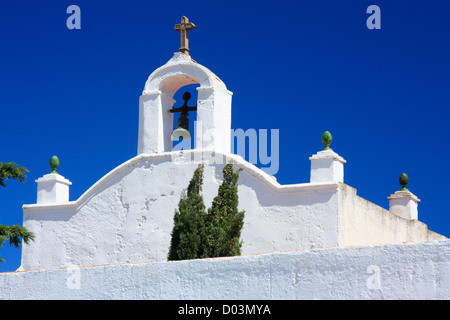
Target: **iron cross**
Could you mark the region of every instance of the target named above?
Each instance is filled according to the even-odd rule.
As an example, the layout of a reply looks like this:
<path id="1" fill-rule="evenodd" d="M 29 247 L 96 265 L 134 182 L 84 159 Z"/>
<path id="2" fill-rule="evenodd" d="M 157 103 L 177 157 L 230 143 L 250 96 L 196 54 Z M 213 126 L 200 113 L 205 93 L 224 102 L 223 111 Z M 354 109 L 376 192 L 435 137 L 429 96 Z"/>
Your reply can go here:
<path id="1" fill-rule="evenodd" d="M 180 42 L 181 44 L 179 49 L 183 54 L 188 55 L 189 55 L 189 42 L 188 31 L 191 30 L 195 29 L 195 24 L 191 23 L 187 17 L 183 16 L 181 19 L 181 23 L 174 26 L 175 30 L 180 32 Z"/>
<path id="2" fill-rule="evenodd" d="M 171 107 L 173 108 L 168 111 L 171 113 L 181 112 L 182 117 L 183 116 L 187 116 L 188 115 L 188 111 L 196 111 L 197 109 L 197 107 L 196 106 L 192 107 L 187 106 L 188 101 L 191 97 L 191 95 L 189 92 L 185 92 L 182 96 L 184 102 L 183 106 L 182 106 L 178 108 Z"/>

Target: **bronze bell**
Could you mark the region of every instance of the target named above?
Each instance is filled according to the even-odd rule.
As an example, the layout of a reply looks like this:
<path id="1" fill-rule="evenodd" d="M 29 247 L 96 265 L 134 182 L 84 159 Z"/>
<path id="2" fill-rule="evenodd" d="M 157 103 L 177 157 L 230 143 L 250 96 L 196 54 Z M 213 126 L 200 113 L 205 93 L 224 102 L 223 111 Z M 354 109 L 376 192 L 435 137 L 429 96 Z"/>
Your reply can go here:
<path id="1" fill-rule="evenodd" d="M 191 138 L 191 134 L 188 129 L 189 127 L 188 111 L 196 111 L 198 107 L 188 107 L 187 104 L 188 100 L 191 98 L 191 94 L 189 92 L 185 92 L 182 97 L 184 101 L 184 103 L 182 107 L 178 108 L 172 108 L 172 109 L 168 111 L 172 113 L 179 112 L 180 112 L 180 116 L 177 123 L 176 129 L 172 131 L 172 136 L 173 136 L 179 139 Z"/>
<path id="2" fill-rule="evenodd" d="M 177 123 L 176 129 L 172 131 L 172 136 L 182 140 L 186 138 L 190 138 L 192 136 L 191 135 L 188 129 L 189 127 L 189 120 L 186 114 L 181 113 Z"/>

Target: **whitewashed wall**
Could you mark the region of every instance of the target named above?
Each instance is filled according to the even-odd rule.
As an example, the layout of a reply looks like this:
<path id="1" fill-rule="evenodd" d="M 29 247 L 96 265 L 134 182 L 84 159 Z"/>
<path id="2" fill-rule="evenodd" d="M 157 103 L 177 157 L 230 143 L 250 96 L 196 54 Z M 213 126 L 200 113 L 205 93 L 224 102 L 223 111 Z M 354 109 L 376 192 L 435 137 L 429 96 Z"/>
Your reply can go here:
<path id="1" fill-rule="evenodd" d="M 445 239 L 445 237 L 431 232 L 420 222 L 403 219 L 357 196 L 356 190 L 339 182 L 328 182 L 281 185 L 270 176 L 238 156 L 217 154 L 217 159 L 197 150 L 159 154 L 142 154 L 119 166 L 106 175 L 77 200 L 63 204 L 37 204 L 24 206 L 24 226 L 36 235 L 35 241 L 23 246 L 21 270 L 32 270 L 62 267 L 137 262 L 166 261 L 173 224 L 173 216 L 183 189 L 187 186 L 199 162 L 205 163 L 203 194 L 206 207 L 210 207 L 222 179 L 222 167 L 230 160 L 235 161 L 235 169 L 241 168 L 239 190 L 240 209 L 246 211 L 241 239 L 243 240 L 242 254 L 254 254 L 331 247 Z"/>
<path id="2" fill-rule="evenodd" d="M 242 236 L 243 243 L 242 254 L 249 254 L 338 246 L 337 219 L 338 185 L 334 183 L 308 184 L 281 186 L 272 178 L 240 157 L 232 155 L 219 159 L 212 159 L 208 153 L 192 150 L 184 152 L 165 153 L 158 155 L 139 155 L 110 172 L 77 200 L 63 205 L 36 204 L 24 206 L 24 226 L 36 235 L 35 241 L 23 246 L 21 270 L 45 269 L 59 267 L 136 262 L 161 261 L 166 260 L 173 223 L 173 216 L 183 189 L 187 186 L 201 158 L 193 159 L 202 156 L 205 164 L 203 194 L 206 207 L 210 207 L 222 179 L 223 164 L 235 160 L 235 170 L 241 167 L 239 191 L 240 208 L 246 211 Z"/>
<path id="3" fill-rule="evenodd" d="M 446 239 L 446 237 L 429 230 L 428 231 L 427 225 L 417 220 L 413 220 L 405 219 L 367 200 L 360 197 L 356 194 L 356 189 L 344 184 L 339 184 L 339 246 L 368 245 L 379 245 L 389 243 L 420 242 Z"/>
<path id="4" fill-rule="evenodd" d="M 316 249 L 308 251 L 287 252 L 236 257 L 182 261 L 108 265 L 88 267 L 5 273 L 0 274 L 0 299 L 231 299 L 381 299 L 450 299 L 450 240 L 430 242 L 342 248 Z"/>

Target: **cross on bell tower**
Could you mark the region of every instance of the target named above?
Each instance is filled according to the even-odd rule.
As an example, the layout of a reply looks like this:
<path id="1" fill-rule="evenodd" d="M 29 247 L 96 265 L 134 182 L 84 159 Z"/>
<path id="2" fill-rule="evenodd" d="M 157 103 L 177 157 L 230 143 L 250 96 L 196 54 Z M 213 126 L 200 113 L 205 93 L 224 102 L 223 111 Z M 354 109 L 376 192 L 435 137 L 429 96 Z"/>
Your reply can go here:
<path id="1" fill-rule="evenodd" d="M 187 17 L 183 16 L 181 19 L 181 23 L 180 24 L 176 24 L 174 27 L 175 30 L 180 32 L 180 49 L 179 47 L 180 52 L 181 52 L 186 55 L 189 55 L 189 42 L 188 31 L 191 30 L 195 29 L 195 24 L 191 23 Z"/>
<path id="2" fill-rule="evenodd" d="M 188 113 L 196 110 L 194 126 L 195 137 L 193 141 L 195 149 L 212 151 L 224 154 L 229 154 L 231 150 L 231 102 L 233 93 L 227 89 L 226 85 L 209 69 L 194 61 L 189 55 L 188 38 L 188 31 L 193 30 L 196 26 L 183 16 L 180 24 L 175 25 L 175 30 L 180 32 L 181 45 L 180 52 L 176 52 L 168 62 L 154 71 L 147 80 L 142 94 L 139 100 L 138 154 L 152 154 L 168 152 L 174 152 L 173 137 L 186 139 L 191 137 L 188 124 Z M 183 96 L 184 104 L 180 107 L 174 109 L 174 96 L 179 89 L 192 84 L 198 84 L 197 91 L 197 102 L 188 107 L 190 94 L 186 92 Z M 181 113 L 174 131 L 174 117 L 175 113 Z"/>

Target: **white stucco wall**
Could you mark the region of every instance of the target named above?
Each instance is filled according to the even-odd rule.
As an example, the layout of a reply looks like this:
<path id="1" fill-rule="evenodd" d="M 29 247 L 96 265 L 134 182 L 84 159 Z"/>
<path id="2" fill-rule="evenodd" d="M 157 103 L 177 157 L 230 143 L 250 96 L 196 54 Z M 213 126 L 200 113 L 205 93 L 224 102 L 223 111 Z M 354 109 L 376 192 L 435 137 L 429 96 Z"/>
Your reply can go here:
<path id="1" fill-rule="evenodd" d="M 344 184 L 339 184 L 339 246 L 370 245 L 378 245 L 390 243 L 419 242 L 437 240 L 443 240 L 447 238 L 428 229 L 427 225 L 417 220 L 411 220 L 400 217 L 394 213 L 356 195 L 356 189 Z"/>
<path id="2" fill-rule="evenodd" d="M 0 273 L 0 299 L 229 299 L 345 299 L 450 299 L 450 240 L 430 242 L 342 248 L 334 248 L 211 259 L 95 266 L 6 273 Z"/>
<path id="3" fill-rule="evenodd" d="M 144 154 L 132 159 L 111 171 L 77 200 L 63 205 L 34 204 L 24 206 L 24 226 L 36 235 L 34 242 L 23 246 L 21 270 L 43 269 L 59 267 L 166 260 L 173 223 L 173 216 L 178 204 L 182 190 L 186 188 L 200 160 L 205 163 L 203 192 L 205 206 L 209 208 L 222 180 L 222 167 L 230 160 L 235 160 L 235 169 L 241 168 L 239 191 L 240 209 L 246 211 L 241 239 L 243 240 L 242 254 L 251 254 L 338 246 L 338 185 L 323 183 L 282 186 L 265 173 L 236 155 L 228 155 L 224 158 L 211 158 L 209 154 L 196 150 L 188 150 L 154 155 Z"/>
<path id="4" fill-rule="evenodd" d="M 136 262 L 165 261 L 169 247 L 174 215 L 183 189 L 187 187 L 194 171 L 200 162 L 205 163 L 203 193 L 206 208 L 210 207 L 222 179 L 223 165 L 232 159 L 235 164 L 235 169 L 242 168 L 239 180 L 239 208 L 246 211 L 241 238 L 243 242 L 242 255 L 344 246 L 427 241 L 447 238 L 429 231 L 424 223 L 404 219 L 356 195 L 356 190 L 340 182 L 281 185 L 273 178 L 236 155 L 223 155 L 216 152 L 216 158 L 211 157 L 210 153 L 197 150 L 188 150 L 159 154 L 142 154 L 124 163 L 107 174 L 77 200 L 63 204 L 44 204 L 24 205 L 24 226 L 36 234 L 35 241 L 23 246 L 21 270 L 31 270 L 63 267 Z"/>

